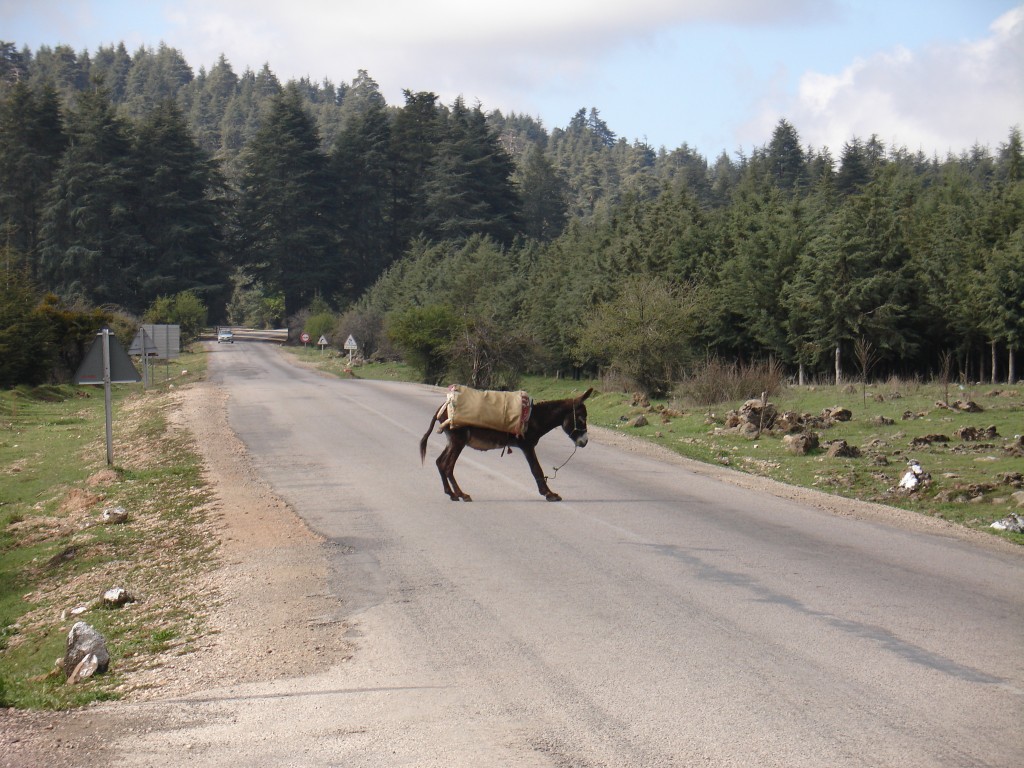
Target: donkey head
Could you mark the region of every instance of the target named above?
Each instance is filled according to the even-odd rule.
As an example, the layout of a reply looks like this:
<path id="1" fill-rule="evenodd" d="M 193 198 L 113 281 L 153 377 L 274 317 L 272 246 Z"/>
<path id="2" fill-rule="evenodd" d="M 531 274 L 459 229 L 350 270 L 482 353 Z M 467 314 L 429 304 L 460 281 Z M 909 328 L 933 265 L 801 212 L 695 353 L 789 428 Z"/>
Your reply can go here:
<path id="1" fill-rule="evenodd" d="M 587 411 L 584 402 L 592 393 L 594 389 L 590 388 L 578 398 L 566 401 L 567 409 L 562 424 L 563 429 L 577 447 L 584 447 L 588 444 L 587 423 Z"/>

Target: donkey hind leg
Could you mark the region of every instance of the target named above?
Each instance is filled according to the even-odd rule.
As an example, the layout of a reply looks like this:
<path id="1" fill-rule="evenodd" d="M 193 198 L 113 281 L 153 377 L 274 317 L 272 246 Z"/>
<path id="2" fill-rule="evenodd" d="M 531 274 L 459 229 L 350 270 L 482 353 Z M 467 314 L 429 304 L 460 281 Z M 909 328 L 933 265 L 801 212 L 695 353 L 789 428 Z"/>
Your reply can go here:
<path id="1" fill-rule="evenodd" d="M 461 490 L 454 477 L 454 467 L 466 443 L 449 438 L 448 444 L 436 461 L 437 466 L 441 477 L 444 490 L 453 501 L 472 501 L 471 497 Z"/>

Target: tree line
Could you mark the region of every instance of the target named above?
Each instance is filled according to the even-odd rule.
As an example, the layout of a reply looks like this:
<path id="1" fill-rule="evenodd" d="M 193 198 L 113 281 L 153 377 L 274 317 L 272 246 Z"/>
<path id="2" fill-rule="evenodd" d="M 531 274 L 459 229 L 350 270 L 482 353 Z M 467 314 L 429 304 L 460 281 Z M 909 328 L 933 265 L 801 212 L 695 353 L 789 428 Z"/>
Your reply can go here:
<path id="1" fill-rule="evenodd" d="M 652 392 L 663 392 L 703 359 L 775 360 L 799 375 L 844 376 L 859 351 L 878 373 L 927 374 L 944 365 L 963 377 L 1013 380 L 1024 330 L 1024 149 L 1016 126 L 996 150 L 976 146 L 940 159 L 852 136 L 839 153 L 804 146 L 795 127 L 781 119 L 764 147 L 710 162 L 685 144 L 671 151 L 615 136 L 595 108 L 578 110 L 565 127 L 548 130 L 535 118 L 468 106 L 461 98 L 445 106 L 433 92 L 405 92 L 403 106 L 388 105 L 366 71 L 347 84 L 278 81 L 268 67 L 236 75 L 224 57 L 196 76 L 178 52 L 166 46 L 129 53 L 120 45 L 78 54 L 61 46 L 30 51 L 0 42 L 0 209 L 5 287 L 0 299 L 8 328 L 0 347 L 18 346 L 17 326 L 46 328 L 25 306 L 143 313 L 185 293 L 201 300 L 212 322 L 300 324 L 329 315 L 342 342 L 352 332 L 370 353 L 398 353 L 418 362 L 427 380 L 453 376 L 487 385 L 512 386 L 518 371 L 614 368 Z"/>

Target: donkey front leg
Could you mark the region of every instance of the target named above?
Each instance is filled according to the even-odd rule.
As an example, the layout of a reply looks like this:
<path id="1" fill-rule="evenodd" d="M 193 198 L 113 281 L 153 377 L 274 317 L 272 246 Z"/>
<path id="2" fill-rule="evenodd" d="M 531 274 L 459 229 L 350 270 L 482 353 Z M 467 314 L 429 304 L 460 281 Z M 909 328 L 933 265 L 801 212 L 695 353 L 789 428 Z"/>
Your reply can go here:
<path id="1" fill-rule="evenodd" d="M 542 468 L 536 455 L 535 448 L 531 446 L 520 446 L 529 464 L 532 473 L 537 483 L 539 492 L 549 501 L 562 501 L 561 496 L 554 492 L 548 487 Z"/>

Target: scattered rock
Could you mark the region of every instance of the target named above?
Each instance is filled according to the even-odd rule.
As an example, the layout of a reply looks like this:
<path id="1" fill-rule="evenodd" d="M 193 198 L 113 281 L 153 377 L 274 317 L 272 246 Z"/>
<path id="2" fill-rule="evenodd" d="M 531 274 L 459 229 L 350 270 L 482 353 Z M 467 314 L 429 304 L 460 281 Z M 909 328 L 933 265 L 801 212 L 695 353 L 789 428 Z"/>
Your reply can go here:
<path id="1" fill-rule="evenodd" d="M 813 432 L 799 432 L 801 433 L 788 434 L 784 436 L 782 442 L 787 451 L 795 455 L 805 455 L 810 451 L 819 448 L 819 440 L 817 434 Z"/>
<path id="2" fill-rule="evenodd" d="M 1024 475 L 1020 472 L 1008 472 L 1002 474 L 1000 478 L 1001 484 L 1008 485 L 1017 488 L 1024 488 Z"/>
<path id="3" fill-rule="evenodd" d="M 802 431 L 806 428 L 806 423 L 804 417 L 793 411 L 786 411 L 777 417 L 775 421 L 774 428 L 785 433 L 793 433 Z"/>
<path id="4" fill-rule="evenodd" d="M 84 621 L 78 621 L 72 627 L 68 634 L 65 653 L 61 666 L 70 684 L 83 678 L 74 676 L 87 669 L 92 670 L 87 674 L 103 673 L 108 670 L 110 657 L 106 645 L 105 638 L 96 630 Z M 95 657 L 95 662 L 89 662 L 81 671 L 78 666 L 90 656 Z"/>
<path id="5" fill-rule="evenodd" d="M 930 434 L 928 435 L 920 436 L 912 439 L 911 444 L 914 447 L 923 447 L 928 446 L 934 443 L 949 443 L 949 437 L 941 434 Z"/>
<path id="6" fill-rule="evenodd" d="M 90 653 L 82 659 L 67 678 L 67 684 L 72 685 L 76 684 L 94 675 L 99 669 L 99 659 L 97 653 Z"/>
<path id="7" fill-rule="evenodd" d="M 773 427 L 777 418 L 777 410 L 774 404 L 758 399 L 750 399 L 740 408 L 739 413 L 741 419 L 761 430 L 767 430 Z"/>
<path id="8" fill-rule="evenodd" d="M 1012 511 L 1007 517 L 992 523 L 990 527 L 999 530 L 1016 533 L 1024 533 L 1024 516 Z"/>
<path id="9" fill-rule="evenodd" d="M 969 400 L 958 400 L 950 406 L 950 409 L 970 413 L 978 413 L 983 412 L 983 408 L 973 401 Z"/>
<path id="10" fill-rule="evenodd" d="M 108 507 L 103 509 L 101 518 L 103 523 L 108 524 L 118 524 L 127 521 L 128 517 L 128 511 L 122 506 Z"/>
<path id="11" fill-rule="evenodd" d="M 749 439 L 756 439 L 761 434 L 761 430 L 756 424 L 749 422 L 743 422 L 737 429 L 737 431 L 740 435 Z"/>
<path id="12" fill-rule="evenodd" d="M 627 426 L 634 428 L 642 427 L 648 425 L 648 421 L 644 415 L 641 414 L 626 422 Z"/>
<path id="13" fill-rule="evenodd" d="M 102 602 L 105 607 L 120 607 L 135 600 L 123 587 L 112 587 L 104 592 L 102 596 Z"/>
<path id="14" fill-rule="evenodd" d="M 975 441 L 983 439 L 995 439 L 998 435 L 997 429 L 993 424 L 985 429 L 971 426 L 965 426 L 961 427 L 954 432 L 954 436 L 964 441 Z"/>
<path id="15" fill-rule="evenodd" d="M 852 413 L 849 409 L 839 406 L 833 406 L 835 407 L 823 409 L 821 416 L 826 420 L 842 422 L 849 421 L 852 419 Z"/>
<path id="16" fill-rule="evenodd" d="M 841 439 L 829 442 L 826 454 L 829 458 L 858 458 L 861 454 L 859 448 L 850 445 L 844 440 Z"/>
<path id="17" fill-rule="evenodd" d="M 1011 499 L 1015 502 L 1018 508 L 1024 508 L 1024 491 L 1017 491 L 1011 495 Z"/>
<path id="18" fill-rule="evenodd" d="M 641 392 L 634 392 L 631 403 L 632 407 L 650 408 L 650 402 L 647 396 Z"/>
<path id="19" fill-rule="evenodd" d="M 883 416 L 879 415 L 872 418 L 872 423 L 876 426 L 889 426 L 894 425 L 895 421 L 893 419 Z"/>
<path id="20" fill-rule="evenodd" d="M 991 484 L 976 484 L 958 484 L 953 487 L 942 490 L 935 497 L 936 501 L 947 503 L 958 503 L 962 504 L 971 503 L 977 503 L 983 500 L 986 494 L 993 490 L 995 486 Z"/>
<path id="21" fill-rule="evenodd" d="M 911 460 L 908 464 L 908 469 L 901 479 L 900 482 L 895 490 L 905 491 L 909 491 L 913 492 L 930 483 L 932 477 L 923 470 L 920 464 L 915 460 Z"/>

